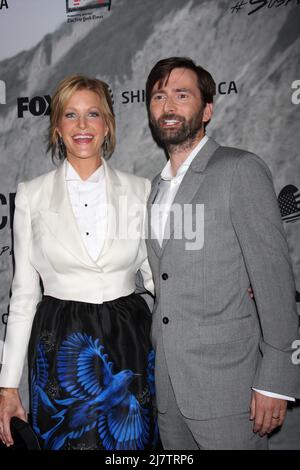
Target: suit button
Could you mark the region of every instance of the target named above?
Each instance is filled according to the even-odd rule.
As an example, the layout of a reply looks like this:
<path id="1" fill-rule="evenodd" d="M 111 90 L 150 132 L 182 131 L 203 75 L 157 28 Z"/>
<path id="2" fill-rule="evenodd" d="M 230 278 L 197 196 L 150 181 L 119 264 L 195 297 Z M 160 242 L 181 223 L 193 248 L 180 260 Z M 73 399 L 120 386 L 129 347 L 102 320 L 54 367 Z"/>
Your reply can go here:
<path id="1" fill-rule="evenodd" d="M 165 280 L 167 280 L 169 276 L 168 275 L 167 273 L 163 273 L 162 275 L 162 279 Z"/>
<path id="2" fill-rule="evenodd" d="M 163 317 L 163 320 L 162 320 L 164 324 L 168 324 L 169 323 L 169 319 L 167 317 Z"/>

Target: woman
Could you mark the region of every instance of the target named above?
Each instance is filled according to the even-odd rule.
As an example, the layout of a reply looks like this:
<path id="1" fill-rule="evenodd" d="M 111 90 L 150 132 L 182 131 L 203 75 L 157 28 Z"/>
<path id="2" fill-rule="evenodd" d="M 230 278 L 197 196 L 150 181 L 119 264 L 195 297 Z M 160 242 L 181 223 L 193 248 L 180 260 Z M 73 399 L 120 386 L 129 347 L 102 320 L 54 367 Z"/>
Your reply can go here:
<path id="1" fill-rule="evenodd" d="M 76 75 L 68 77 L 59 83 L 52 100 L 49 146 L 53 156 L 58 153 L 62 163 L 58 169 L 18 186 L 14 223 L 14 252 L 16 265 L 0 382 L 0 438 L 7 446 L 13 443 L 9 427 L 10 417 L 17 416 L 26 420 L 26 414 L 19 397 L 18 388 L 27 347 L 28 351 L 31 419 L 33 427 L 44 449 L 149 449 L 155 447 L 157 427 L 152 407 L 154 354 L 149 343 L 150 313 L 144 300 L 135 293 L 135 279 L 138 269 L 142 273 L 146 289 L 153 294 L 153 284 L 143 236 L 147 198 L 151 187 L 148 180 L 112 169 L 103 158 L 112 155 L 115 145 L 115 123 L 110 95 L 106 84 L 99 80 Z"/>

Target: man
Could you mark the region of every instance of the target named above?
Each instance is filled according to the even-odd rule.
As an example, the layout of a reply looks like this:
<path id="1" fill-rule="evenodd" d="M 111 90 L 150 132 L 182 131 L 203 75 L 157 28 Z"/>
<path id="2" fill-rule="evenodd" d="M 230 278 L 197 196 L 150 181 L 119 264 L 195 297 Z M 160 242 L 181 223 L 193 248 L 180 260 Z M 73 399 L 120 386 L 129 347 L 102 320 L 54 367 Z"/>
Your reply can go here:
<path id="1" fill-rule="evenodd" d="M 165 449 L 267 449 L 267 434 L 283 423 L 288 401 L 300 394 L 299 369 L 292 362 L 292 343 L 297 338 L 298 320 L 295 302 L 295 288 L 287 245 L 270 173 L 263 161 L 255 155 L 239 149 L 224 147 L 205 135 L 205 129 L 212 116 L 215 82 L 207 71 L 187 58 L 170 58 L 159 61 L 150 72 L 146 87 L 146 99 L 150 122 L 154 136 L 166 149 L 170 158 L 161 174 L 154 179 L 149 200 L 150 226 L 151 232 L 147 242 L 149 259 L 153 273 L 156 290 L 156 299 L 153 316 L 152 338 L 156 351 L 156 385 L 161 439 Z M 251 284 L 255 300 L 251 299 L 246 290 Z M 191 241 L 191 232 L 186 222 L 191 225 L 195 240 Z"/>

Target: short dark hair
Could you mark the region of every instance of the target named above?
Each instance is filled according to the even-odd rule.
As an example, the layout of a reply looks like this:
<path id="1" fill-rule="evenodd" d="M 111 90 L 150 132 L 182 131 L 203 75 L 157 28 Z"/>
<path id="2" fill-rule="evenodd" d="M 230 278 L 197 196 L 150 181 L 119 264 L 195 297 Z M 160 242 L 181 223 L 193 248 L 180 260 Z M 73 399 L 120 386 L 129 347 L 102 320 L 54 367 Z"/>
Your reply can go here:
<path id="1" fill-rule="evenodd" d="M 194 71 L 198 79 L 198 84 L 201 94 L 202 101 L 204 106 L 208 103 L 213 103 L 213 97 L 216 93 L 216 84 L 210 73 L 202 67 L 196 64 L 192 59 L 185 57 L 172 57 L 170 58 L 163 59 L 157 62 L 150 72 L 146 84 L 146 102 L 148 113 L 149 111 L 152 90 L 157 81 L 161 86 L 164 81 L 168 79 L 173 69 L 178 68 L 184 68 Z"/>

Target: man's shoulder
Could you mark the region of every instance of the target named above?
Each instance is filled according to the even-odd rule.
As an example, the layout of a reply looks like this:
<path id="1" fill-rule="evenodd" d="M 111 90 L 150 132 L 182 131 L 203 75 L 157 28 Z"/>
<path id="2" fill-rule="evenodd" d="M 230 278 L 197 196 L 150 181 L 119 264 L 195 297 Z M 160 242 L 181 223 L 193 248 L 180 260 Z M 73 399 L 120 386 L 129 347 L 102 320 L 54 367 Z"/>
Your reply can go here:
<path id="1" fill-rule="evenodd" d="M 234 169 L 238 169 L 243 170 L 243 168 L 248 169 L 255 168 L 262 169 L 268 172 L 270 171 L 265 161 L 260 157 L 256 154 L 250 151 L 236 147 L 224 146 L 220 145 L 217 149 L 214 156 L 214 160 L 220 162 L 224 162 L 224 164 L 229 165 Z"/>
<path id="2" fill-rule="evenodd" d="M 223 157 L 224 158 L 231 159 L 232 161 L 236 161 L 242 158 L 246 158 L 254 156 L 255 154 L 247 150 L 237 147 L 227 146 L 223 145 L 219 145 L 215 153 L 217 154 L 219 158 Z"/>

